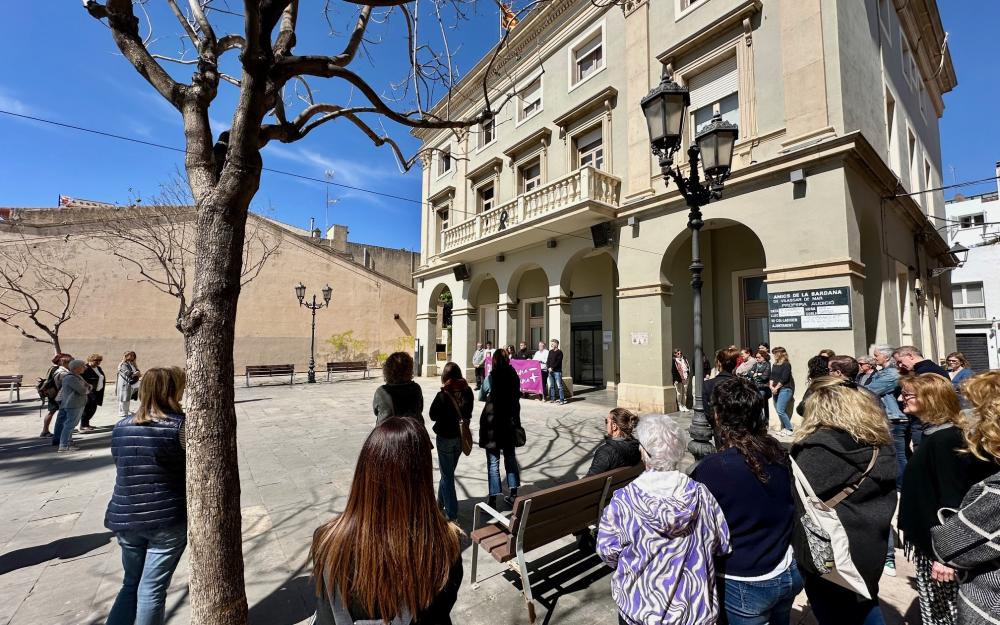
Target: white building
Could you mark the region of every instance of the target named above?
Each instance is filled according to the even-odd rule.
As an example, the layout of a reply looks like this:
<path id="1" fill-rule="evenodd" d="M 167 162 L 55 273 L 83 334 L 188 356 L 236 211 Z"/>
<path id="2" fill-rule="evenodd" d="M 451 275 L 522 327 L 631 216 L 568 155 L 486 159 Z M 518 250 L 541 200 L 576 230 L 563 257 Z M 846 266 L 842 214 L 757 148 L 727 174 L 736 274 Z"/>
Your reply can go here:
<path id="1" fill-rule="evenodd" d="M 951 277 L 957 349 L 965 354 L 975 370 L 1000 368 L 1000 341 L 997 336 L 1000 331 L 1000 246 L 1000 179 L 997 191 L 970 197 L 957 196 L 946 204 L 945 214 L 948 221 L 946 226 L 950 243 L 958 243 L 970 249 L 965 264 L 954 270 Z M 997 161 L 997 175 L 1000 176 L 1000 161 Z"/>

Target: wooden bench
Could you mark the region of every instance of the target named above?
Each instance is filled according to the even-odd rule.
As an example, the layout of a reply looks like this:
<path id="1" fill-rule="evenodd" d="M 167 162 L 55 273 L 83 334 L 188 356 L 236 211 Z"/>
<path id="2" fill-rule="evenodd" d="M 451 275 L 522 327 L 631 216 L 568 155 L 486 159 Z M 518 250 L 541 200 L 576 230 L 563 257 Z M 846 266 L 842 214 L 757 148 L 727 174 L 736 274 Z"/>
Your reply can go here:
<path id="1" fill-rule="evenodd" d="M 17 401 L 20 401 L 20 390 L 22 383 L 23 375 L 0 375 L 0 389 L 9 389 L 9 398 L 8 403 L 12 403 L 16 392 Z"/>
<path id="2" fill-rule="evenodd" d="M 485 503 L 477 504 L 474 511 L 472 538 L 473 545 L 471 581 L 474 589 L 478 587 L 477 580 L 478 551 L 481 547 L 497 561 L 505 564 L 520 576 L 531 623 L 535 623 L 535 609 L 532 597 L 525 553 L 575 533 L 589 530 L 591 526 L 599 523 L 601 512 L 615 491 L 631 482 L 645 469 L 641 464 L 634 467 L 622 468 L 592 476 L 518 497 L 515 501 L 510 517 L 506 517 Z M 493 520 L 482 527 L 478 527 L 481 512 Z"/>
<path id="3" fill-rule="evenodd" d="M 289 376 L 290 384 L 294 385 L 294 375 L 295 373 L 293 364 L 283 364 L 279 365 L 246 365 L 246 386 L 250 387 L 250 379 L 253 377 L 266 377 Z"/>
<path id="4" fill-rule="evenodd" d="M 326 363 L 327 377 L 327 381 L 329 382 L 333 373 L 363 372 L 363 379 L 367 378 L 369 374 L 368 364 L 364 361 L 349 361 L 347 362 L 330 362 Z"/>

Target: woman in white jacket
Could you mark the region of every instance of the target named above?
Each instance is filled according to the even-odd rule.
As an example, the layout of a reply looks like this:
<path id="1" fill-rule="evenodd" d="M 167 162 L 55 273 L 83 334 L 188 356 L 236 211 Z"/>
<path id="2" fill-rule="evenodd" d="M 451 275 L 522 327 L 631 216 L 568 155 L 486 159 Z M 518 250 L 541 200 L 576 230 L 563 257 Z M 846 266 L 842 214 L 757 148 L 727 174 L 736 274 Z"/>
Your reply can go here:
<path id="1" fill-rule="evenodd" d="M 119 366 L 116 384 L 116 392 L 119 408 L 119 417 L 127 417 L 130 413 L 130 402 L 132 398 L 133 389 L 138 382 L 140 377 L 140 372 L 136 364 L 136 353 L 133 351 L 128 351 L 123 354 L 122 360 Z"/>

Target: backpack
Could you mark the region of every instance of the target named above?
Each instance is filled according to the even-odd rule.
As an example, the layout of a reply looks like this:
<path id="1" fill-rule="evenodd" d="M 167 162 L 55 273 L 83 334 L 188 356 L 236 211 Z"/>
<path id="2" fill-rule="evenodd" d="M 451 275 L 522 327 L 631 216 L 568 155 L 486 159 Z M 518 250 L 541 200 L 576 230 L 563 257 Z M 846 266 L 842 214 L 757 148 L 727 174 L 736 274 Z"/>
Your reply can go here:
<path id="1" fill-rule="evenodd" d="M 859 488 L 874 468 L 880 450 L 874 446 L 870 463 L 858 480 L 846 486 L 835 496 L 825 501 L 819 499 L 801 469 L 792 458 L 791 463 L 796 490 L 804 508 L 804 513 L 800 520 L 807 540 L 809 553 L 801 555 L 809 557 L 816 570 L 824 579 L 856 593 L 867 599 L 871 599 L 867 586 L 851 557 L 847 533 L 836 512 L 835 507 Z"/>
<path id="2" fill-rule="evenodd" d="M 54 377 L 54 373 L 57 369 L 57 366 L 52 366 L 44 378 L 38 378 L 36 385 L 36 390 L 40 399 L 56 400 L 55 399 L 58 393 L 58 388 L 56 388 Z"/>

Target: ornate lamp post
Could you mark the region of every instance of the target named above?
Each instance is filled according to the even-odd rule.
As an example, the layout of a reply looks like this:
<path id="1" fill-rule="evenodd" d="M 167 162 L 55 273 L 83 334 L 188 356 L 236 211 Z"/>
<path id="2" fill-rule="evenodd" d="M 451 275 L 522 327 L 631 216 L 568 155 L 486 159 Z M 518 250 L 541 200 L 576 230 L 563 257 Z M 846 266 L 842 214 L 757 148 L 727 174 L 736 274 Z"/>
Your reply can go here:
<path id="1" fill-rule="evenodd" d="M 308 366 L 308 383 L 316 383 L 315 368 L 315 340 L 316 318 L 316 311 L 321 308 L 329 306 L 332 296 L 332 289 L 328 284 L 321 290 L 323 299 L 322 303 L 317 302 L 316 294 L 312 294 L 312 302 L 310 303 L 304 301 L 306 289 L 305 285 L 300 282 L 295 288 L 295 294 L 301 306 L 304 306 L 312 311 L 311 340 L 309 365 Z"/>
<path id="2" fill-rule="evenodd" d="M 692 238 L 691 283 L 693 294 L 693 316 L 694 370 L 692 390 L 694 404 L 692 421 L 689 431 L 691 438 L 689 450 L 698 460 L 715 450 L 712 440 L 712 430 L 706 418 L 702 396 L 703 368 L 702 323 L 702 274 L 704 267 L 700 254 L 700 231 L 704 224 L 702 217 L 701 208 L 713 200 L 721 198 L 724 182 L 730 173 L 734 145 L 738 135 L 738 126 L 725 121 L 716 113 L 709 125 L 696 135 L 694 144 L 687 149 L 689 172 L 686 178 L 674 164 L 673 157 L 682 144 L 683 123 L 690 100 L 688 90 L 674 82 L 665 69 L 660 82 L 640 103 L 648 126 L 653 154 L 659 157 L 659 163 L 667 184 L 671 178 L 686 201 L 689 211 L 688 225 Z M 699 171 L 699 160 L 705 177 L 703 183 Z"/>

